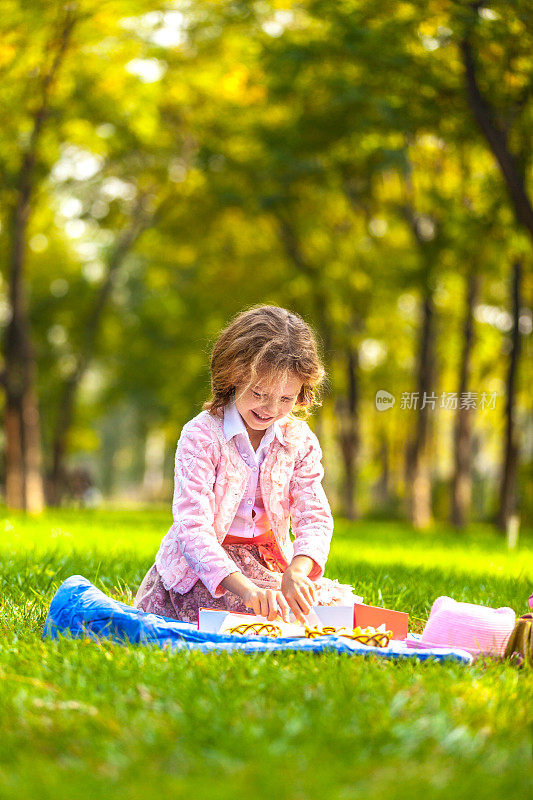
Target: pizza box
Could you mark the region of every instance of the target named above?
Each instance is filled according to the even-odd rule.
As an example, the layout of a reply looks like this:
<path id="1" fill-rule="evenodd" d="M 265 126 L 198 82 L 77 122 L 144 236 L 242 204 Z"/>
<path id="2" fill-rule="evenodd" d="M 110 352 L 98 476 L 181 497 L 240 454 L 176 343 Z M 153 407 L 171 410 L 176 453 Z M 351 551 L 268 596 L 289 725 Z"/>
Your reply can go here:
<path id="1" fill-rule="evenodd" d="M 256 622 L 268 624 L 267 618 L 253 613 L 230 612 L 226 610 L 199 608 L 198 630 L 205 632 L 216 633 L 224 632 L 227 627 L 234 627 L 243 623 L 250 624 Z M 311 627 L 317 625 L 321 627 L 330 626 L 337 628 L 344 627 L 351 632 L 354 613 L 353 605 L 347 606 L 313 606 L 306 618 L 307 624 Z M 275 620 L 275 624 L 282 628 L 284 635 L 303 635 L 304 627 L 299 623 L 291 612 L 289 618 L 291 622 L 287 623 Z"/>

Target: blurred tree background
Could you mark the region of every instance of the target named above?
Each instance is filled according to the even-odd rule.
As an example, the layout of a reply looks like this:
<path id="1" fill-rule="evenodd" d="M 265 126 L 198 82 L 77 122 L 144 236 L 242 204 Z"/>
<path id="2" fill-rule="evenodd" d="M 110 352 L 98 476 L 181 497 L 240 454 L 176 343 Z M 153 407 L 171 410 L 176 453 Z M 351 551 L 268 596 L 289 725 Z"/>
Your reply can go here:
<path id="1" fill-rule="evenodd" d="M 199 411 L 209 393 L 208 352 L 220 328 L 236 313 L 254 303 L 276 303 L 302 314 L 318 332 L 329 377 L 321 408 L 310 421 L 323 443 L 328 493 L 335 511 L 346 516 L 407 517 L 418 529 L 448 519 L 460 530 L 470 521 L 491 520 L 512 537 L 518 525 L 532 522 L 531 332 L 533 53 L 533 9 L 529 0 L 418 0 L 371 2 L 367 0 L 178 0 L 171 2 L 136 0 L 4 0 L 0 25 L 0 324 L 2 328 L 3 492 L 7 506 L 37 511 L 44 506 L 83 501 L 170 501 L 174 447 L 182 425 Z"/>

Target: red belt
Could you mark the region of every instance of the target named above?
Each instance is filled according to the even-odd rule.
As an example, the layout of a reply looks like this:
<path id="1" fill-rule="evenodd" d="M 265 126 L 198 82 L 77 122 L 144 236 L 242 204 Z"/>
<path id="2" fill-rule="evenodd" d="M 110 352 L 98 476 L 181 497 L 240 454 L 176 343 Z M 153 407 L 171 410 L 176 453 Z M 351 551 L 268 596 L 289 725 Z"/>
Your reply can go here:
<path id="1" fill-rule="evenodd" d="M 222 543 L 223 545 L 236 544 L 265 544 L 268 542 L 272 541 L 273 535 L 272 531 L 268 531 L 255 537 L 240 537 L 229 534 L 228 533 Z"/>

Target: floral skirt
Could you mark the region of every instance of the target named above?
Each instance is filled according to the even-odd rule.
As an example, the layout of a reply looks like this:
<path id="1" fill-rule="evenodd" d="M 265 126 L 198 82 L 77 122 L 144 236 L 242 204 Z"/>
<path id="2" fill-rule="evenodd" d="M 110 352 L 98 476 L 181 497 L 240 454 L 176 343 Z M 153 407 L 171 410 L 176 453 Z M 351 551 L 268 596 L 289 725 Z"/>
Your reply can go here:
<path id="1" fill-rule="evenodd" d="M 166 589 L 154 563 L 146 574 L 137 592 L 134 602 L 134 607 L 144 611 L 191 623 L 198 625 L 198 612 L 200 607 L 227 610 L 233 612 L 252 613 L 251 609 L 246 606 L 238 596 L 229 591 L 215 599 L 200 579 L 185 595 L 171 589 Z M 241 571 L 260 588 L 271 588 L 277 590 L 281 589 L 282 572 L 277 569 L 274 559 L 264 559 L 265 548 L 261 546 L 262 554 L 258 545 L 233 544 L 224 546 L 225 551 Z M 355 592 L 353 587 L 333 579 L 321 578 L 314 580 L 318 605 L 341 605 L 354 603 Z"/>

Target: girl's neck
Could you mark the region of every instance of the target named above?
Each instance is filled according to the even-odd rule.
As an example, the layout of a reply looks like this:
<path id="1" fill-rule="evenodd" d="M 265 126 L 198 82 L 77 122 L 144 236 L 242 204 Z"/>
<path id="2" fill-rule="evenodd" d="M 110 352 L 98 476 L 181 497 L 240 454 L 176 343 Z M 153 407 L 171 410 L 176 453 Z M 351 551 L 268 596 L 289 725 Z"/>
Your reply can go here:
<path id="1" fill-rule="evenodd" d="M 252 447 L 256 452 L 262 440 L 265 431 L 256 431 L 251 429 L 245 424 Z"/>

